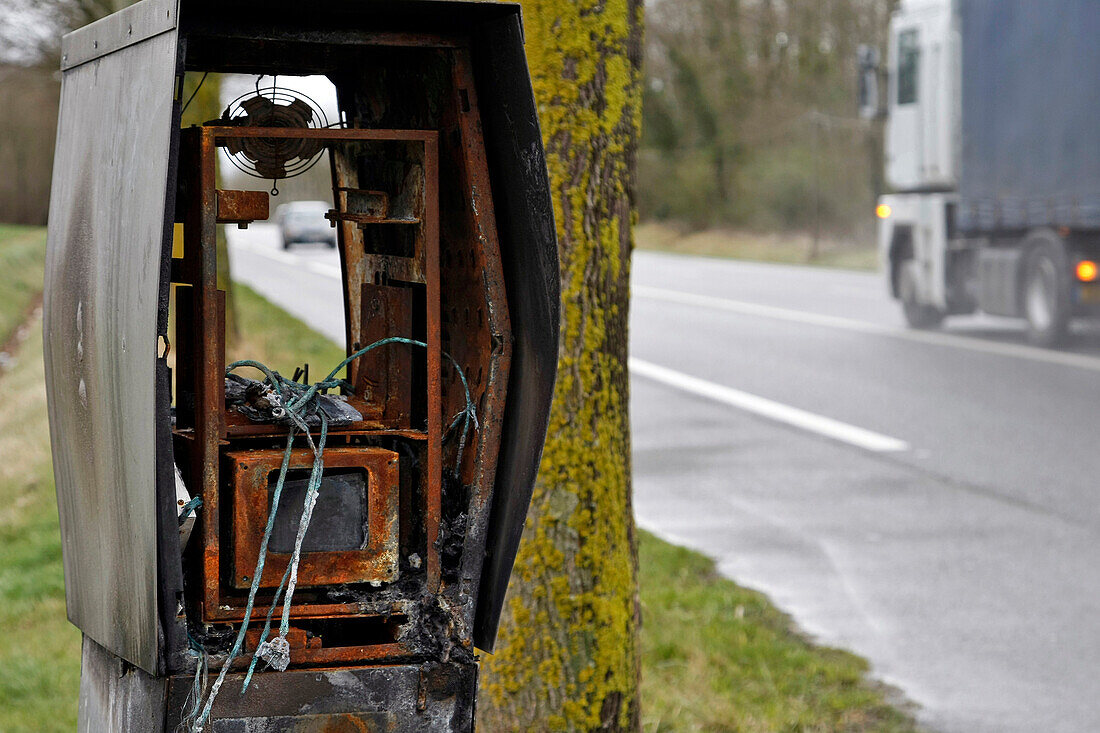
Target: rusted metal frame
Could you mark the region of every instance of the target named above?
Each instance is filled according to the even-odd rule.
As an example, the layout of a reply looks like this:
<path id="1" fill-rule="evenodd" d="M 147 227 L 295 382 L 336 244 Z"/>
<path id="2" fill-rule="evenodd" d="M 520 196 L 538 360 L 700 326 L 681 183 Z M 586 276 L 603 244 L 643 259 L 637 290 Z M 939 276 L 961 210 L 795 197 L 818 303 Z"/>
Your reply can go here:
<path id="1" fill-rule="evenodd" d="M 439 138 L 435 130 L 382 129 L 305 129 L 283 128 L 246 128 L 212 126 L 203 129 L 214 135 L 217 145 L 229 139 L 254 137 L 265 138 L 302 138 L 338 142 L 394 141 L 399 142 L 419 141 L 423 142 Z M 365 280 L 363 242 L 363 236 L 356 224 L 348 221 L 341 221 L 337 227 L 345 291 L 345 321 L 347 328 L 347 345 L 349 355 L 359 336 L 361 327 L 361 301 L 360 284 Z M 337 198 L 341 192 L 358 186 L 345 185 L 350 182 L 358 183 L 357 173 L 348 166 L 348 162 L 337 146 L 330 146 L 334 194 Z M 393 261 L 395 274 L 401 273 L 410 281 L 418 281 L 415 268 L 405 273 L 408 263 L 398 262 L 399 258 L 387 258 Z M 349 381 L 356 383 L 361 366 L 354 361 L 349 368 Z M 414 222 L 399 221 L 396 225 L 408 225 Z"/>
<path id="2" fill-rule="evenodd" d="M 330 433 L 330 438 L 361 437 L 400 438 L 413 441 L 427 441 L 428 435 L 426 431 L 403 428 L 387 428 L 379 424 L 369 427 L 358 428 L 359 422 L 348 428 L 341 428 L 338 433 Z M 263 424 L 235 425 L 231 423 L 227 430 L 228 437 L 232 439 L 257 439 L 270 440 L 273 434 Z M 313 429 L 310 434 L 319 435 L 319 429 Z"/>
<path id="3" fill-rule="evenodd" d="M 409 376 L 412 372 L 412 359 L 421 355 L 406 345 L 374 350 L 359 359 L 360 371 L 354 384 L 357 396 L 365 403 L 362 412 L 383 421 L 387 427 L 405 429 L 411 427 L 412 391 Z M 369 344 L 388 337 L 413 338 L 412 305 L 413 291 L 407 287 L 363 283 L 361 287 L 362 319 L 361 344 Z"/>
<path id="4" fill-rule="evenodd" d="M 208 24 L 190 29 L 185 18 L 185 36 L 194 43 L 223 43 L 235 46 L 239 44 L 289 43 L 318 46 L 383 47 L 440 48 L 453 48 L 461 42 L 450 35 L 440 33 L 376 31 L 347 29 L 343 30 L 298 30 L 267 28 L 253 28 L 243 32 L 237 25 Z"/>
<path id="5" fill-rule="evenodd" d="M 214 709 L 214 718 L 230 729 L 269 733 L 307 730 L 313 733 L 347 733 L 351 731 L 401 733 L 432 731 L 438 733 L 473 730 L 473 709 L 477 680 L 477 664 L 454 662 L 426 664 L 410 661 L 405 663 L 356 666 L 335 665 L 296 670 L 266 676 L 262 684 L 257 679 L 245 695 L 240 694 L 244 674 L 230 674 Z M 187 698 L 193 687 L 193 675 L 180 675 L 170 679 L 166 691 L 166 731 L 176 730 L 182 714 L 189 709 Z M 421 697 L 428 703 L 423 711 L 417 708 Z M 369 690 L 371 694 L 348 694 L 353 690 Z M 303 706 L 309 713 L 303 718 Z"/>
<path id="6" fill-rule="evenodd" d="M 395 280 L 410 283 L 426 284 L 426 276 L 420 266 L 421 259 L 417 257 L 407 257 L 369 253 L 364 255 L 363 262 L 364 271 L 384 272 L 390 280 Z M 381 224 L 394 225 L 393 221 Z"/>
<path id="7" fill-rule="evenodd" d="M 434 394 L 429 389 L 429 428 L 427 437 L 418 432 L 412 438 L 428 440 L 427 505 L 436 507 L 434 513 L 430 511 L 426 523 L 429 536 L 434 525 L 437 538 L 440 499 L 442 431 L 441 399 L 438 387 L 441 358 L 438 317 L 439 300 L 438 285 L 438 184 L 433 175 L 425 188 L 427 218 L 425 241 L 432 243 L 427 248 L 427 259 L 434 262 L 435 286 L 426 288 L 428 321 L 429 383 L 436 382 Z M 301 135 L 299 130 L 251 128 L 246 131 L 256 137 L 332 137 L 347 140 L 422 140 L 425 144 L 425 159 L 434 161 L 426 168 L 438 172 L 438 146 L 435 142 L 437 135 L 436 131 L 348 130 L 317 130 L 314 135 Z M 204 606 L 203 616 L 208 620 L 239 620 L 243 618 L 241 611 L 225 603 L 231 599 L 222 597 L 219 591 L 217 600 Z M 306 617 L 318 613 L 353 614 L 364 615 L 363 604 L 326 604 L 312 607 L 296 616 Z M 239 128 L 212 128 L 202 129 L 204 144 L 212 138 L 216 143 L 223 138 L 246 137 Z M 438 589 L 438 550 L 430 543 L 427 549 L 429 574 L 432 578 L 433 555 L 436 570 L 434 587 Z M 354 648 L 346 648 L 347 660 L 361 658 L 362 654 Z M 378 435 L 393 436 L 395 431 L 377 431 Z M 213 182 L 208 182 L 202 189 L 213 191 Z M 216 562 L 212 568 L 206 560 L 207 572 L 217 567 Z M 209 511 L 208 516 L 217 516 L 216 511 Z M 213 526 L 211 534 L 216 536 L 217 528 Z M 387 655 L 378 651 L 379 659 Z M 208 592 L 211 584 L 206 583 Z M 213 504 L 216 510 L 216 498 Z"/>
<path id="8" fill-rule="evenodd" d="M 192 491 L 203 498 L 202 527 L 202 616 L 219 605 L 218 518 L 219 514 L 218 467 L 218 452 L 222 430 L 222 414 L 224 402 L 224 299 L 219 297 L 217 288 L 215 148 L 212 136 L 202 129 L 197 133 L 188 132 L 188 139 L 197 149 L 197 165 L 187 172 L 193 176 L 190 182 L 184 232 L 185 242 L 185 270 L 192 280 L 191 295 L 192 314 L 191 339 L 195 352 L 192 356 L 194 363 L 194 441 L 191 448 L 191 469 Z"/>
<path id="9" fill-rule="evenodd" d="M 300 587 L 375 581 L 390 582 L 396 579 L 398 564 L 397 506 L 398 502 L 397 453 L 377 447 L 343 447 L 324 450 L 325 469 L 342 468 L 360 469 L 367 472 L 367 545 L 359 550 L 312 552 L 302 554 L 298 574 Z M 233 504 L 233 568 L 231 583 L 239 590 L 248 588 L 258 559 L 260 543 L 271 507 L 268 500 L 269 475 L 278 471 L 283 459 L 283 451 L 273 449 L 265 451 L 230 452 L 224 455 L 233 478 L 232 484 L 235 494 Z M 260 588 L 277 587 L 291 556 L 269 551 Z M 308 470 L 313 466 L 314 456 L 310 450 L 292 450 L 290 470 Z"/>
<path id="10" fill-rule="evenodd" d="M 380 644 L 346 647 L 323 647 L 315 649 L 301 649 L 294 653 L 294 667 L 328 666 L 333 665 L 345 666 L 350 663 L 357 663 L 377 661 L 395 662 L 414 659 L 422 655 L 405 642 L 390 642 Z M 250 660 L 250 656 L 242 659 L 241 669 L 245 666 L 242 662 Z"/>
<path id="11" fill-rule="evenodd" d="M 371 604 L 367 602 L 319 605 L 309 609 L 302 609 L 306 612 L 301 615 L 295 614 L 295 619 L 305 621 L 315 622 L 320 621 L 350 621 L 360 620 L 390 622 L 397 626 L 406 623 L 415 610 L 416 600 L 403 599 Z M 367 612 L 351 617 L 346 613 L 333 610 L 338 605 L 342 607 L 348 605 L 355 606 Z M 282 606 L 277 606 L 275 610 L 280 611 Z M 317 610 L 327 608 L 331 610 Z"/>
<path id="12" fill-rule="evenodd" d="M 405 611 L 393 611 L 393 602 L 374 604 L 367 602 L 326 603 L 294 603 L 293 610 L 293 619 L 309 620 L 339 619 L 343 620 L 366 617 L 381 617 L 397 613 L 404 615 Z M 216 609 L 205 621 L 223 623 L 238 623 L 244 620 L 244 603 L 242 599 L 237 606 Z M 252 615 L 252 621 L 264 620 L 270 607 L 271 596 L 258 595 Z M 275 607 L 274 617 L 280 616 L 284 606 L 280 604 Z"/>
<path id="13" fill-rule="evenodd" d="M 348 356 L 355 351 L 361 331 L 362 308 L 361 299 L 361 288 L 364 281 L 364 251 L 362 230 L 352 222 L 341 221 L 337 223 L 337 229 L 343 286 L 346 333 L 346 347 Z M 358 182 L 358 174 L 345 154 L 338 146 L 330 148 L 330 165 L 335 201 L 345 182 Z M 361 366 L 358 360 L 348 366 L 348 382 L 357 385 Z"/>
<path id="14" fill-rule="evenodd" d="M 310 638 L 305 630 L 298 627 L 290 626 L 285 637 L 292 651 L 297 651 L 321 648 L 321 638 L 317 636 Z M 262 627 L 254 627 L 247 630 L 243 648 L 246 653 L 254 653 L 262 641 L 263 631 Z"/>
<path id="15" fill-rule="evenodd" d="M 198 227 L 198 240 L 195 245 L 199 275 L 193 289 L 196 324 L 200 325 L 198 338 L 193 341 L 197 350 L 195 446 L 199 456 L 199 477 L 204 505 L 203 540 L 204 599 L 207 608 L 221 606 L 220 587 L 220 529 L 218 519 L 220 515 L 220 444 L 224 433 L 225 293 L 217 288 L 217 208 L 216 167 L 217 150 L 212 137 L 203 129 L 199 145 L 199 183 L 196 192 Z"/>
<path id="16" fill-rule="evenodd" d="M 344 187 L 334 187 L 337 209 L 325 214 L 325 218 L 335 226 L 339 221 L 347 221 L 359 224 L 376 224 L 380 223 L 407 224 L 420 224 L 420 219 L 410 219 L 394 218 L 389 216 L 390 204 L 390 197 L 389 193 L 382 191 Z M 370 196 L 377 200 L 377 213 L 355 212 L 349 211 L 352 199 L 352 194 L 358 194 L 362 196 Z"/>
<path id="17" fill-rule="evenodd" d="M 425 130 L 420 131 L 377 129 L 342 130 L 350 139 L 403 141 L 418 140 L 423 141 L 424 211 L 421 220 L 421 240 L 425 265 L 425 296 L 428 396 L 427 404 L 428 418 L 427 470 L 423 481 L 425 509 L 426 563 L 429 592 L 438 590 L 441 577 L 439 555 L 437 546 L 442 499 L 442 451 L 443 427 L 441 383 L 442 349 L 441 341 L 439 264 L 439 155 L 438 132 Z M 357 227 L 349 222 L 340 222 L 342 259 L 344 274 L 349 348 L 361 339 L 363 303 L 360 289 L 366 278 L 362 239 Z M 338 195 L 340 189 L 357 188 L 359 183 L 357 173 L 340 154 L 333 155 L 334 193 Z M 360 367 L 355 365 L 350 375 L 356 384 L 360 379 Z"/>
<path id="18" fill-rule="evenodd" d="M 376 432 L 391 431 L 385 434 L 392 434 L 395 430 L 400 432 L 400 436 L 415 440 L 426 439 L 426 431 L 409 428 L 407 419 L 403 424 L 395 422 L 389 425 L 382 420 L 381 413 L 359 394 L 359 387 L 355 387 L 357 394 L 345 395 L 348 405 L 358 410 L 365 418 L 335 430 L 331 435 L 335 438 L 355 433 L 371 434 Z M 226 410 L 226 436 L 230 438 L 247 437 L 281 438 L 286 436 L 286 427 L 281 425 L 260 423 L 253 422 L 233 407 Z M 375 349 L 356 362 L 366 360 L 385 349 Z M 407 331 L 390 331 L 385 336 L 408 336 Z M 310 429 L 312 435 L 319 435 L 320 429 L 319 426 Z M 391 347 L 389 353 L 400 352 L 399 347 Z"/>
<path id="19" fill-rule="evenodd" d="M 313 139 L 325 141 L 391 141 L 398 142 L 419 141 L 427 143 L 438 139 L 438 133 L 433 130 L 371 129 L 287 128 L 261 127 L 230 127 L 210 126 L 203 128 L 204 134 L 212 136 L 218 145 L 229 139 L 256 138 Z"/>
<path id="20" fill-rule="evenodd" d="M 216 194 L 216 210 L 217 224 L 245 224 L 260 220 L 265 220 L 269 218 L 269 194 L 265 191 L 227 190 L 219 190 Z"/>
<path id="21" fill-rule="evenodd" d="M 486 539 L 482 531 L 488 520 L 501 436 L 511 358 L 512 338 L 498 234 L 475 83 L 468 47 L 454 50 L 452 64 L 457 113 L 465 175 L 464 190 L 469 191 L 473 229 L 477 237 L 476 262 L 482 286 L 486 319 L 486 342 L 478 346 L 487 351 L 488 367 L 479 408 L 480 431 L 464 462 L 462 476 L 472 487 L 468 508 L 467 532 L 464 538 L 461 573 L 463 592 L 475 598 L 481 574 Z M 468 628 L 472 628 L 474 609 L 472 605 L 465 610 Z"/>
<path id="22" fill-rule="evenodd" d="M 421 223 L 417 220 L 402 219 L 379 217 L 361 214 L 352 214 L 337 212 L 331 212 L 325 215 L 325 218 L 331 221 L 338 221 L 349 222 L 360 225 L 381 224 L 402 224 L 413 225 Z"/>
<path id="23" fill-rule="evenodd" d="M 298 648 L 292 651 L 294 669 L 333 666 L 345 667 L 351 663 L 362 663 L 377 662 L 398 663 L 423 657 L 423 653 L 418 653 L 412 646 L 404 642 L 398 641 L 370 645 L 343 647 Z M 243 671 L 249 667 L 253 654 L 250 650 L 239 655 L 230 667 L 234 671 Z M 210 658 L 211 666 L 220 666 L 224 660 L 215 655 Z"/>
<path id="24" fill-rule="evenodd" d="M 439 552 L 437 545 L 442 508 L 442 455 L 443 427 L 441 377 L 442 354 L 440 308 L 439 151 L 438 133 L 433 130 L 424 143 L 424 193 L 423 240 L 425 251 L 426 296 L 426 327 L 428 397 L 427 489 L 425 518 L 427 546 L 427 575 L 429 592 L 436 593 L 440 587 L 441 571 Z"/>

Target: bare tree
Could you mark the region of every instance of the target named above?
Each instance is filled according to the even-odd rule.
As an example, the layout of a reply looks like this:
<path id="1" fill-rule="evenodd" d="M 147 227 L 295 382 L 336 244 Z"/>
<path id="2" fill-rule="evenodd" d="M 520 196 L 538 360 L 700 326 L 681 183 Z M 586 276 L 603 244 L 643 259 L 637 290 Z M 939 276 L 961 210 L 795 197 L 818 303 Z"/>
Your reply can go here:
<path id="1" fill-rule="evenodd" d="M 83 26 L 131 4 L 133 0 L 0 0 L 0 61 L 23 65 L 40 65 L 55 69 L 59 58 L 60 38 L 64 33 Z"/>
<path id="2" fill-rule="evenodd" d="M 6 173 L 0 177 L 0 221 L 30 224 L 44 224 L 47 217 L 58 103 L 60 91 L 57 71 L 60 61 L 60 40 L 63 33 L 87 24 L 130 3 L 126 0 L 0 0 L 0 131 L 0 169 Z"/>
<path id="3" fill-rule="evenodd" d="M 5 172 L 0 178 L 0 221 L 27 224 L 44 224 L 47 216 L 59 90 L 59 85 L 52 72 L 39 68 L 10 65 L 0 67 L 0 150 L 0 170 Z"/>

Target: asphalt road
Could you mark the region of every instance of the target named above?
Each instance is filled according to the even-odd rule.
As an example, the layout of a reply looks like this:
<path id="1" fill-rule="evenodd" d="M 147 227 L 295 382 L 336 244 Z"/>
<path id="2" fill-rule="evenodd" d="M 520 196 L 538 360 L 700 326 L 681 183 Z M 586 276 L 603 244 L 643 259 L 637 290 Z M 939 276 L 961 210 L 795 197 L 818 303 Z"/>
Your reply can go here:
<path id="1" fill-rule="evenodd" d="M 717 558 L 722 573 L 764 591 L 818 641 L 850 649 L 870 659 L 875 673 L 919 705 L 922 720 L 941 731 L 1100 731 L 1100 486 L 1100 455 L 1093 443 L 1100 433 L 1100 335 L 1082 331 L 1068 351 L 1029 348 L 1017 323 L 991 319 L 957 319 L 935 334 L 907 331 L 877 276 L 858 273 L 637 253 L 631 341 L 636 512 L 640 525 Z M 248 233 L 231 232 L 234 275 L 338 338 L 341 308 L 336 253 L 318 246 L 282 253 L 269 227 L 254 224 Z"/>

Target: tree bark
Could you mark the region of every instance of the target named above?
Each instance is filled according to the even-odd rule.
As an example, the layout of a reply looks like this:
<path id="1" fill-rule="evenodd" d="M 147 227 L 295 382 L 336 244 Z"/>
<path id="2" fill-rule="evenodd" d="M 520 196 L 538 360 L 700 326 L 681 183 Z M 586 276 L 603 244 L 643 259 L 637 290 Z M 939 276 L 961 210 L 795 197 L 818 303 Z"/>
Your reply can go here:
<path id="1" fill-rule="evenodd" d="M 636 547 L 632 508 L 627 357 L 630 260 L 634 217 L 635 156 L 641 116 L 641 52 L 643 5 L 639 0 L 524 0 L 526 44 L 539 109 L 553 194 L 560 250 L 563 299 L 559 373 L 545 451 L 506 604 L 496 654 L 485 658 L 478 721 L 483 730 L 635 730 L 639 729 Z"/>

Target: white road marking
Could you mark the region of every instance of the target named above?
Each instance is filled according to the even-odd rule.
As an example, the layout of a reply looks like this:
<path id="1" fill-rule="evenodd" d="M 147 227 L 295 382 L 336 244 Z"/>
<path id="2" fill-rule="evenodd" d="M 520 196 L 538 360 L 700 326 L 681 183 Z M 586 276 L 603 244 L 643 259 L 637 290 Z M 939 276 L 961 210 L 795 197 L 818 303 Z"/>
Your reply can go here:
<path id="1" fill-rule="evenodd" d="M 875 335 L 984 353 L 1095 371 L 1100 371 L 1100 358 L 1086 355 L 1045 349 L 1026 345 L 988 341 L 965 336 L 937 332 L 908 330 L 846 318 L 666 289 L 635 285 L 632 293 L 637 297 L 742 314 Z"/>
<path id="2" fill-rule="evenodd" d="M 896 452 L 909 450 L 909 445 L 904 441 L 770 400 L 632 357 L 628 361 L 631 374 L 641 376 L 689 393 L 716 401 L 779 422 L 874 452 Z"/>

